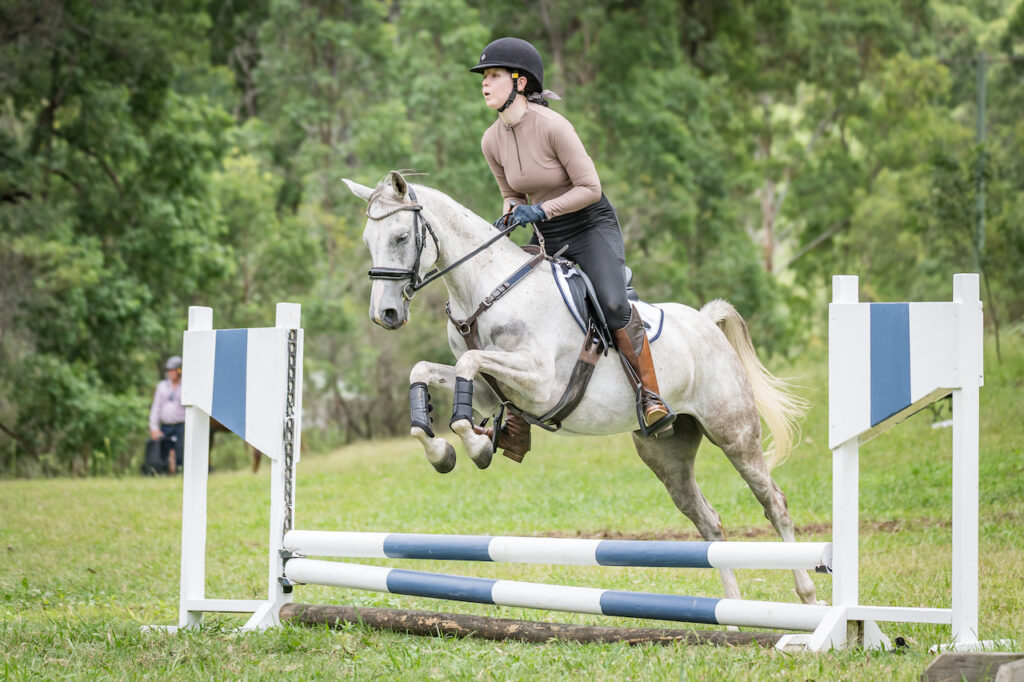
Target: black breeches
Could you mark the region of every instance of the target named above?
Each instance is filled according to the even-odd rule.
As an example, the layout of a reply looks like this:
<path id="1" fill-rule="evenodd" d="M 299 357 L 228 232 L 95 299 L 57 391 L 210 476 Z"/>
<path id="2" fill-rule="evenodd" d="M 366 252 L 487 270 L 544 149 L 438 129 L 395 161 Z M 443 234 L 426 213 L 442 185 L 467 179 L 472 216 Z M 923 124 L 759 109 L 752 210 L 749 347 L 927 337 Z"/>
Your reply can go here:
<path id="1" fill-rule="evenodd" d="M 546 251 L 550 254 L 558 252 L 564 245 L 569 244 L 562 256 L 577 263 L 590 279 L 596 292 L 601 309 L 611 330 L 624 328 L 631 317 L 631 305 L 626 292 L 624 247 L 621 229 L 613 208 L 604 196 L 600 201 L 579 211 L 541 223 L 539 227 L 545 238 Z M 579 225 L 577 232 L 569 229 L 556 229 Z M 538 243 L 535 234 L 530 243 Z"/>

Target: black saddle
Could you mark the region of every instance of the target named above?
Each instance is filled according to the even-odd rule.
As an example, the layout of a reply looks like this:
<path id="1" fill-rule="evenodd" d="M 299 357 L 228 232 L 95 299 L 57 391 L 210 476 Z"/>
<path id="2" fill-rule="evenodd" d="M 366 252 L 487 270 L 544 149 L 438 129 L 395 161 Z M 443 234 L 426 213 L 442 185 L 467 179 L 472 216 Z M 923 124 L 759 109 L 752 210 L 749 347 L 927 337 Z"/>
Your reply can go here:
<path id="1" fill-rule="evenodd" d="M 576 276 L 567 278 L 574 306 L 583 318 L 584 327 L 590 328 L 592 324 L 596 327 L 606 347 L 613 348 L 612 336 L 591 281 L 584 271 L 575 263 L 560 258 L 555 264 L 562 267 L 574 268 Z M 628 266 L 624 266 L 623 274 L 626 286 L 627 297 L 630 301 L 639 302 L 638 294 L 632 285 L 633 272 Z"/>

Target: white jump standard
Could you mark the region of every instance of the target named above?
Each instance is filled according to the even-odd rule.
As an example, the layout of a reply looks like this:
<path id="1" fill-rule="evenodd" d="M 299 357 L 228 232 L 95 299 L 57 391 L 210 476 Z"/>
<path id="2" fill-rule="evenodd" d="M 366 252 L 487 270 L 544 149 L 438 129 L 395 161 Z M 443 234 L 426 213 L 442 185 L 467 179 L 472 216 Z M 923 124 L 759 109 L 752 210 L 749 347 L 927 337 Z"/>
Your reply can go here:
<path id="1" fill-rule="evenodd" d="M 979 390 L 983 382 L 983 323 L 978 274 L 954 275 L 952 302 L 898 303 L 859 303 L 857 276 L 833 276 L 833 301 L 829 308 L 829 413 L 830 447 L 833 452 L 833 611 L 813 635 L 789 635 L 779 642 L 779 648 L 800 644 L 816 652 L 842 646 L 852 636 L 862 636 L 866 646 L 888 646 L 874 622 L 889 621 L 951 624 L 954 649 L 970 649 L 979 646 L 977 627 L 978 583 Z M 859 445 L 933 402 L 949 394 L 953 394 L 952 547 L 952 608 L 909 608 L 859 605 Z"/>
<path id="2" fill-rule="evenodd" d="M 200 626 L 204 612 L 253 613 L 244 629 L 263 628 L 278 624 L 280 604 L 290 601 L 279 578 L 284 574 L 280 540 L 293 523 L 294 466 L 300 455 L 302 392 L 303 331 L 300 326 L 300 305 L 278 303 L 275 328 L 224 330 L 212 330 L 212 308 L 189 307 L 189 329 L 184 333 L 183 352 L 182 401 L 186 407 L 179 628 Z M 210 415 L 272 459 L 268 596 L 267 600 L 205 599 L 205 565 Z"/>
<path id="3" fill-rule="evenodd" d="M 966 648 L 977 643 L 978 388 L 981 384 L 981 314 L 977 275 L 956 275 L 953 303 L 858 304 L 856 277 L 836 277 L 830 316 L 830 438 L 833 451 L 833 543 L 620 541 L 552 538 L 294 530 L 295 465 L 299 459 L 303 337 L 297 305 L 278 304 L 277 328 L 213 331 L 211 310 L 191 307 L 184 347 L 183 402 L 187 404 L 180 627 L 198 627 L 203 612 L 253 613 L 243 629 L 260 629 L 280 625 L 280 612 L 297 584 L 320 584 L 457 601 L 650 619 L 810 631 L 782 637 L 777 646 L 822 651 L 854 645 L 885 646 L 888 642 L 875 623 L 889 621 L 952 624 L 954 646 Z M 858 603 L 858 444 L 950 392 L 954 395 L 953 538 L 953 608 L 868 607 Z M 467 577 L 347 563 L 309 557 L 385 558 L 649 567 L 810 569 L 834 573 L 833 606 L 667 595 Z M 204 598 L 208 413 L 273 458 L 269 548 L 269 591 L 267 600 L 217 600 Z"/>

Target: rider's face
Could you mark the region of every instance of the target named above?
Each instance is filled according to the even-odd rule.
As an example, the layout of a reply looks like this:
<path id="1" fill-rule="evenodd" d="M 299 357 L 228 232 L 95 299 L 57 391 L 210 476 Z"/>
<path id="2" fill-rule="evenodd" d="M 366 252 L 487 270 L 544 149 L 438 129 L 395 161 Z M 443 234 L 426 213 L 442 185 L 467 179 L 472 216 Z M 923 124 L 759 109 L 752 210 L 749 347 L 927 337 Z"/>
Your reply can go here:
<path id="1" fill-rule="evenodd" d="M 486 105 L 490 108 L 496 110 L 506 102 L 512 89 L 512 81 L 511 74 L 508 70 L 501 68 L 487 68 L 483 75 L 482 90 Z M 525 85 L 525 77 L 520 77 L 520 91 Z"/>

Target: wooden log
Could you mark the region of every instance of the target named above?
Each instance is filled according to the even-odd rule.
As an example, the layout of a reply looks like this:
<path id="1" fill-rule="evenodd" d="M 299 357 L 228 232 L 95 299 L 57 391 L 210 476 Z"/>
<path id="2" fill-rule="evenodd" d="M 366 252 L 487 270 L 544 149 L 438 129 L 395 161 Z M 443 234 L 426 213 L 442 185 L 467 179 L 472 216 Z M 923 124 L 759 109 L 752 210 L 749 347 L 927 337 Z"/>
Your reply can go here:
<path id="1" fill-rule="evenodd" d="M 436 612 L 328 605 L 317 605 L 292 603 L 282 606 L 280 613 L 281 622 L 289 621 L 309 626 L 324 625 L 337 628 L 349 624 L 364 624 L 370 627 L 423 636 L 473 637 L 491 640 L 515 640 L 529 642 L 570 641 L 584 643 L 670 644 L 674 643 L 731 646 L 756 644 L 763 647 L 773 647 L 782 635 L 773 633 L 714 630 L 694 630 L 593 626 L 540 622 Z"/>
<path id="2" fill-rule="evenodd" d="M 943 652 L 923 672 L 921 678 L 922 682 L 976 682 L 974 681 L 1001 679 L 999 675 L 1006 679 L 1014 680 L 1020 670 L 1020 678 L 1024 680 L 1024 667 L 1020 668 L 1016 666 L 1016 662 L 1024 660 L 1024 653 L 997 652 L 979 653 L 967 653 Z M 1004 675 L 1001 667 L 1009 667 Z"/>
<path id="3" fill-rule="evenodd" d="M 998 669 L 994 682 L 1024 682 L 1024 654 L 1021 659 L 1016 661 L 1002 664 Z"/>

